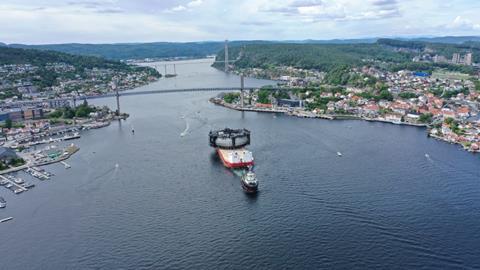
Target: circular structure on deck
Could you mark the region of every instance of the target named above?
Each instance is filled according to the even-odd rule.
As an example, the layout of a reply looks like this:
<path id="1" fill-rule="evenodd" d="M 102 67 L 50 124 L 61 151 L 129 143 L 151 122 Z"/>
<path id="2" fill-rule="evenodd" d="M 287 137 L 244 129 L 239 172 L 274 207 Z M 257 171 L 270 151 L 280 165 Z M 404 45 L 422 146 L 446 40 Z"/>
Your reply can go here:
<path id="1" fill-rule="evenodd" d="M 210 146 L 217 148 L 228 149 L 235 149 L 244 147 L 250 144 L 250 131 L 246 129 L 234 129 L 226 128 L 222 130 L 210 131 L 209 138 Z"/>

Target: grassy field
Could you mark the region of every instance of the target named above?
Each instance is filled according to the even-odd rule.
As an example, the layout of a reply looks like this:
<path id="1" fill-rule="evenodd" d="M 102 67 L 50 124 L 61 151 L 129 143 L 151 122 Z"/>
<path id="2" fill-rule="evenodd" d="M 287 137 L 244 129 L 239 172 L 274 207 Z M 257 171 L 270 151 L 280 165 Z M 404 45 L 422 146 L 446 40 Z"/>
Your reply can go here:
<path id="1" fill-rule="evenodd" d="M 462 73 L 456 72 L 451 72 L 442 70 L 438 70 L 434 72 L 433 71 L 432 78 L 436 79 L 440 79 L 459 80 L 466 80 L 470 78 L 470 75 Z"/>

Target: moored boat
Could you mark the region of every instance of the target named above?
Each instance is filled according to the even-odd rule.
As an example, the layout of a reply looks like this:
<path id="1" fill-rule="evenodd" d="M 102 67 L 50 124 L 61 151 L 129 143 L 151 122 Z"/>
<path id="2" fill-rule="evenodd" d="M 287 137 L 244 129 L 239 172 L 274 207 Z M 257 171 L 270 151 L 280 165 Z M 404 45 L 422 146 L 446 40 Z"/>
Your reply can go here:
<path id="1" fill-rule="evenodd" d="M 5 208 L 6 206 L 6 202 L 4 198 L 2 197 L 0 197 L 0 208 Z"/>

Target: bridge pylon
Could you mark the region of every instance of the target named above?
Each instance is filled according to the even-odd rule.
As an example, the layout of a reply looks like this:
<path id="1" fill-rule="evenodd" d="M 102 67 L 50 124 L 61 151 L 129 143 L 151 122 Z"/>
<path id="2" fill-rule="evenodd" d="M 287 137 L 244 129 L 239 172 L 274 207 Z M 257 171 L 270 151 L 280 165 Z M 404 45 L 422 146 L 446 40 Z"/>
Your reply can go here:
<path id="1" fill-rule="evenodd" d="M 118 89 L 116 89 L 116 94 L 115 92 L 117 107 L 117 115 L 120 116 L 120 97 Z"/>
<path id="2" fill-rule="evenodd" d="M 225 54 L 224 65 L 224 71 L 227 72 L 229 71 L 229 59 L 228 44 L 228 40 L 225 40 L 224 50 Z"/>
<path id="3" fill-rule="evenodd" d="M 244 75 L 242 74 L 240 78 L 241 82 L 240 97 L 241 108 L 244 108 Z"/>

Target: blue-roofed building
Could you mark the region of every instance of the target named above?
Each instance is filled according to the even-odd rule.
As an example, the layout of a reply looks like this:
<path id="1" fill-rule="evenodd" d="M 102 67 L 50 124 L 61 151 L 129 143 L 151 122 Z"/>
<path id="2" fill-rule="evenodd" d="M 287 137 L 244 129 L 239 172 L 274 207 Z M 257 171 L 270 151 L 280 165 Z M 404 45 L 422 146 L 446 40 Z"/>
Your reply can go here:
<path id="1" fill-rule="evenodd" d="M 430 74 L 423 72 L 414 72 L 412 73 L 414 76 L 421 77 L 429 77 L 430 75 Z"/>
<path id="2" fill-rule="evenodd" d="M 8 118 L 9 120 L 9 113 L 5 111 L 0 111 L 0 123 L 2 123 L 6 121 Z"/>
<path id="3" fill-rule="evenodd" d="M 277 104 L 278 106 L 291 107 L 301 107 L 303 106 L 303 102 L 302 100 L 284 99 L 279 99 L 277 100 Z"/>
<path id="4" fill-rule="evenodd" d="M 9 148 L 4 147 L 0 147 L 0 161 L 4 162 L 8 162 L 7 163 L 14 159 L 18 158 L 18 157 L 15 151 Z"/>

